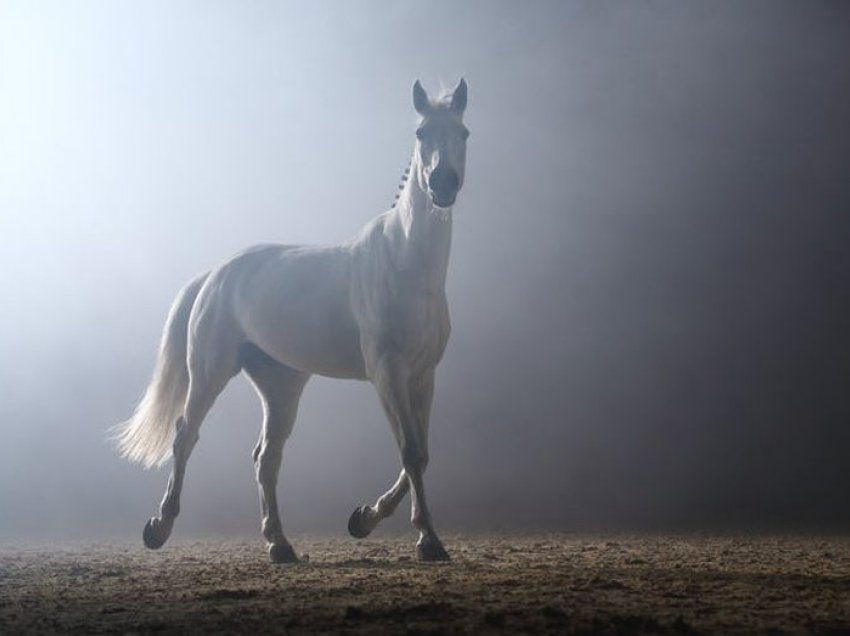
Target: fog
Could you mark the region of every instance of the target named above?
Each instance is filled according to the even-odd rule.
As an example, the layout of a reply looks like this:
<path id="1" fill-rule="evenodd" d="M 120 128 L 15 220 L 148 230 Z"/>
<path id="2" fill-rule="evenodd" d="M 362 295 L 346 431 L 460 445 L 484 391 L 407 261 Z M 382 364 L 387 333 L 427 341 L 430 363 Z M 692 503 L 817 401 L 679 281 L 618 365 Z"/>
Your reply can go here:
<path id="1" fill-rule="evenodd" d="M 0 454 L 0 539 L 137 536 L 161 497 L 168 472 L 144 470 L 119 458 L 105 436 L 109 426 L 129 417 L 149 378 L 163 321 L 175 294 L 189 279 L 255 242 L 326 243 L 344 240 L 391 203 L 415 139 L 410 87 L 417 77 L 434 93 L 465 76 L 469 84 L 467 175 L 454 212 L 454 241 L 447 287 L 454 331 L 438 373 L 426 486 L 437 527 L 445 531 L 537 528 L 569 530 L 840 528 L 849 526 L 850 344 L 847 333 L 850 227 L 850 6 L 836 2 L 240 2 L 57 2 L 0 3 Z M 387 490 L 400 466 L 393 439 L 370 384 L 314 378 L 305 391 L 294 433 L 286 446 L 279 494 L 287 531 L 344 532 L 350 510 Z M 259 431 L 261 408 L 246 379 L 234 378 L 207 419 L 189 465 L 176 536 L 260 532 L 251 452 Z M 406 503 L 385 528 L 408 529 Z"/>

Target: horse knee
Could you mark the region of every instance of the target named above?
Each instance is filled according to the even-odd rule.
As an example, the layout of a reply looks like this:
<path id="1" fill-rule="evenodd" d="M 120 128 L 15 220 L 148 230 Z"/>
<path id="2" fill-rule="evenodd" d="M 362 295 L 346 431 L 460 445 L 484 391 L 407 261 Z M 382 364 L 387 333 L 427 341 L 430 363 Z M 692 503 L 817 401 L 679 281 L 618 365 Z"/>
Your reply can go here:
<path id="1" fill-rule="evenodd" d="M 424 471 L 429 460 L 427 451 L 423 451 L 417 444 L 408 444 L 402 451 L 402 462 L 406 471 L 412 471 L 420 473 Z"/>

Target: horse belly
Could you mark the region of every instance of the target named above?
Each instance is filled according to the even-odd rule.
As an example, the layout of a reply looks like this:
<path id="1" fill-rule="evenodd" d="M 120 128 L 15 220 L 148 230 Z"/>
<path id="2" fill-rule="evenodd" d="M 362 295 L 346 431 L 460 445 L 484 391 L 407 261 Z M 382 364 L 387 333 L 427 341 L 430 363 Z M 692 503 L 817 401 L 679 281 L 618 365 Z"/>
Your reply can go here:
<path id="1" fill-rule="evenodd" d="M 344 260 L 336 253 L 307 252 L 291 254 L 264 267 L 243 281 L 237 302 L 237 316 L 246 338 L 272 357 L 289 366 L 305 372 L 339 378 L 365 379 L 365 367 L 360 347 L 359 333 L 349 303 L 347 277 Z"/>
<path id="2" fill-rule="evenodd" d="M 336 378 L 365 379 L 365 367 L 358 342 L 351 340 L 341 342 L 340 334 L 317 328 L 313 326 L 299 325 L 291 320 L 286 323 L 287 327 L 279 330 L 269 329 L 258 329 L 246 334 L 251 341 L 276 360 L 301 371 Z"/>

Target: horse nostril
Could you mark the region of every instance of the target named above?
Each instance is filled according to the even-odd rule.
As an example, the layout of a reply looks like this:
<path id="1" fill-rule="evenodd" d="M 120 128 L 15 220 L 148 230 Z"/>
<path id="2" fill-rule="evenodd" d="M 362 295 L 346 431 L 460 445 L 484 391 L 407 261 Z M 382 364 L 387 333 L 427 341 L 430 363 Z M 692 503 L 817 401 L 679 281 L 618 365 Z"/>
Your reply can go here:
<path id="1" fill-rule="evenodd" d="M 428 185 L 433 191 L 441 193 L 450 193 L 457 191 L 459 180 L 456 171 L 449 169 L 442 170 L 438 168 L 431 173 L 428 180 Z"/>

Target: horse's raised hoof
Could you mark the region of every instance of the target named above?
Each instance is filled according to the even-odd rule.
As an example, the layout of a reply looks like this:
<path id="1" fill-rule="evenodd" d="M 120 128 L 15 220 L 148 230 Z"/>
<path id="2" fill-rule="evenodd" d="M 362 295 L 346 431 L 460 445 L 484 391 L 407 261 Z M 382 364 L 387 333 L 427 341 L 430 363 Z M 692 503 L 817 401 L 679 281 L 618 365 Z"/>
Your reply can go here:
<path id="1" fill-rule="evenodd" d="M 348 531 L 352 537 L 360 539 L 367 537 L 371 532 L 373 528 L 369 527 L 364 523 L 366 506 L 360 506 L 352 513 L 348 522 Z"/>
<path id="2" fill-rule="evenodd" d="M 450 561 L 450 557 L 438 539 L 432 539 L 423 541 L 417 544 L 417 555 L 419 560 L 423 562 L 446 562 Z"/>
<path id="3" fill-rule="evenodd" d="M 143 532 L 143 541 L 145 546 L 150 549 L 158 549 L 164 545 L 170 534 L 170 529 L 166 529 L 162 524 L 160 519 L 155 517 L 148 520 L 145 525 Z"/>
<path id="4" fill-rule="evenodd" d="M 269 547 L 269 555 L 271 563 L 284 564 L 298 563 L 298 558 L 290 544 L 274 544 Z"/>

